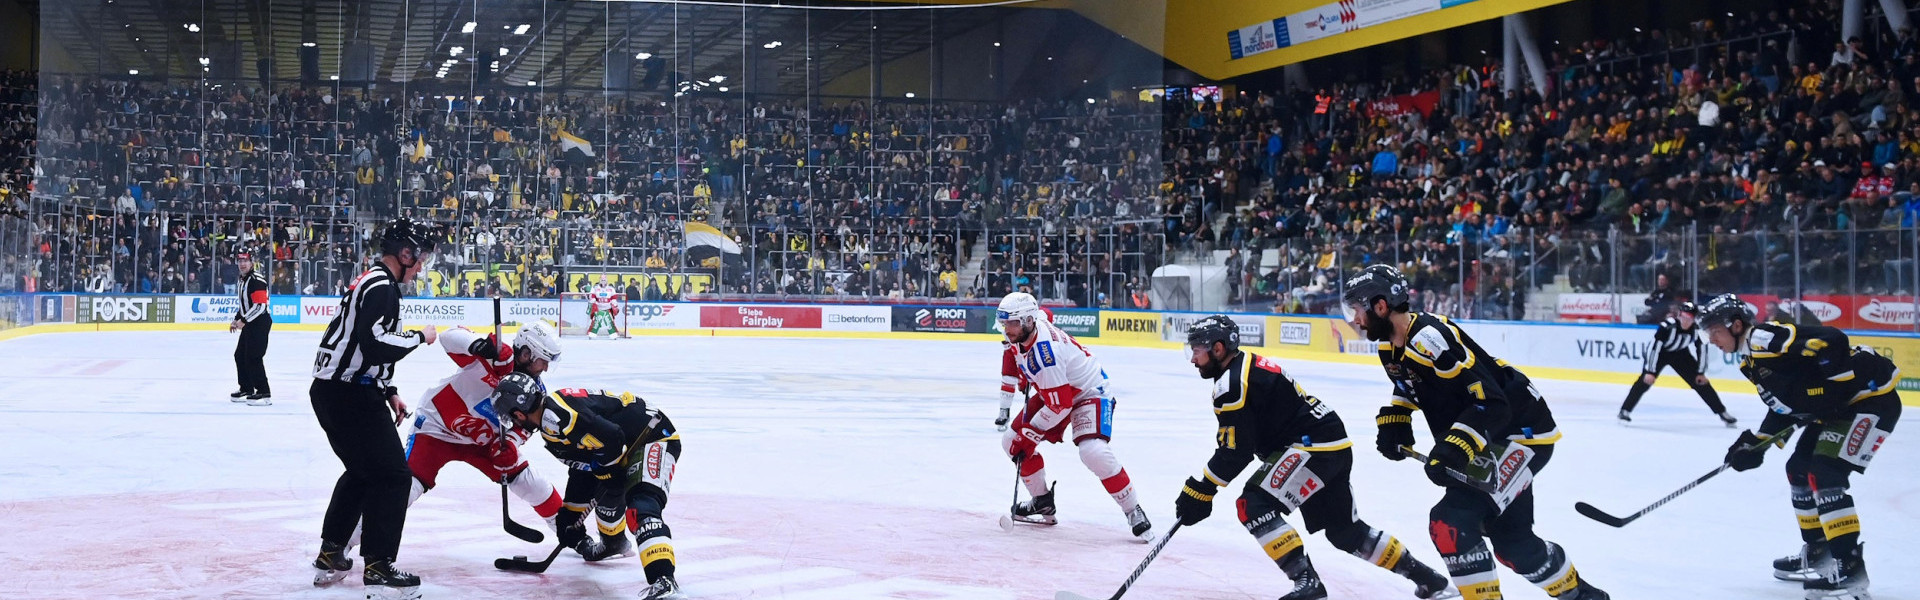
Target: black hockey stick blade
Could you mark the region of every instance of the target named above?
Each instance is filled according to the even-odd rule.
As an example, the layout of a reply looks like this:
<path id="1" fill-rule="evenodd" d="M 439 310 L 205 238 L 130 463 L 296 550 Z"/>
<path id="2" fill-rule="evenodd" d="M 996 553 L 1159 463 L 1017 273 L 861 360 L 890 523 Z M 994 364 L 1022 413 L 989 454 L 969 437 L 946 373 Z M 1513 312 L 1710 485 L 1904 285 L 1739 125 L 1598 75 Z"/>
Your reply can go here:
<path id="1" fill-rule="evenodd" d="M 541 543 L 544 539 L 544 535 L 539 531 L 513 521 L 508 512 L 508 493 L 507 486 L 503 483 L 501 487 L 503 527 L 507 533 L 523 541 L 530 543 Z"/>
<path id="2" fill-rule="evenodd" d="M 545 559 L 537 562 L 532 562 L 521 556 L 517 556 L 513 558 L 499 558 L 495 560 L 494 565 L 498 570 L 535 574 L 544 573 L 566 546 L 556 546 Z"/>
<path id="3" fill-rule="evenodd" d="M 1622 518 L 1610 515 L 1590 504 L 1583 502 L 1576 502 L 1575 507 L 1576 512 L 1593 520 L 1616 528 L 1620 528 L 1633 521 L 1638 515 Z"/>

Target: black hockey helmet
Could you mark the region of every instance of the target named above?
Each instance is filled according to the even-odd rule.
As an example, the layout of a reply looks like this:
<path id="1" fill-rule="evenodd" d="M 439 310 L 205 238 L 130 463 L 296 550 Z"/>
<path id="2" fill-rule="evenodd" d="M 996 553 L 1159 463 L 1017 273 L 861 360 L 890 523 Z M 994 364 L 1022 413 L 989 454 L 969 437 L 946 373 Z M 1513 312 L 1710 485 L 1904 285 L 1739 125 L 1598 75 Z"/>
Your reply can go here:
<path id="1" fill-rule="evenodd" d="M 1728 293 L 1714 297 L 1699 309 L 1697 317 L 1699 324 L 1704 328 L 1727 325 L 1735 320 L 1751 326 L 1755 316 L 1753 308 L 1734 294 Z"/>
<path id="2" fill-rule="evenodd" d="M 401 217 L 389 222 L 381 237 L 380 248 L 382 255 L 396 255 L 401 249 L 414 249 L 416 256 L 433 252 L 444 231 L 440 226 L 428 223 L 417 222 L 407 217 Z"/>
<path id="3" fill-rule="evenodd" d="M 515 371 L 501 378 L 492 396 L 495 413 L 502 417 L 509 417 L 516 411 L 530 415 L 536 413 L 546 393 L 543 383 L 537 378 L 526 373 Z"/>
<path id="4" fill-rule="evenodd" d="M 1366 267 L 1359 274 L 1347 280 L 1343 297 L 1343 303 L 1351 313 L 1369 309 L 1375 299 L 1385 299 L 1390 309 L 1396 312 L 1407 312 L 1410 308 L 1409 285 L 1404 275 L 1396 268 L 1390 265 L 1379 264 Z M 1350 321 L 1356 315 L 1348 313 L 1347 317 Z"/>
<path id="5" fill-rule="evenodd" d="M 1210 349 L 1213 343 L 1218 342 L 1224 343 L 1229 353 L 1237 352 L 1240 341 L 1240 336 L 1237 324 L 1225 315 L 1211 315 L 1193 323 L 1188 329 L 1187 340 L 1189 347 L 1199 347 L 1204 346 Z"/>

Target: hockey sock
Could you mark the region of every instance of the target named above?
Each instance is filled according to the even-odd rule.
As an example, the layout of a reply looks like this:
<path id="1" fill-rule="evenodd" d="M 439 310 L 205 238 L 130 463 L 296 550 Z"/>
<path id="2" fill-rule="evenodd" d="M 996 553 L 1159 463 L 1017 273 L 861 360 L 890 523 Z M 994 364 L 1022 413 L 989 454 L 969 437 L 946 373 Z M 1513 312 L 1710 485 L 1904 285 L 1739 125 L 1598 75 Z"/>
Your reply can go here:
<path id="1" fill-rule="evenodd" d="M 1256 540 L 1271 559 L 1284 569 L 1292 556 L 1304 554 L 1303 540 L 1298 531 L 1285 521 L 1275 518 L 1263 524 L 1253 527 Z M 1290 578 L 1294 578 L 1296 573 L 1288 573 Z"/>
<path id="2" fill-rule="evenodd" d="M 1402 568 L 1403 559 L 1407 558 L 1404 546 L 1397 538 L 1377 529 L 1372 528 L 1361 521 L 1347 527 L 1326 532 L 1328 541 L 1341 550 L 1384 569 L 1405 575 Z"/>
<path id="3" fill-rule="evenodd" d="M 1463 600 L 1499 600 L 1503 599 L 1493 557 L 1486 542 L 1476 535 L 1469 536 L 1442 520 L 1433 520 L 1430 524 L 1430 533 L 1437 550 L 1442 554 L 1450 577 Z"/>
<path id="4" fill-rule="evenodd" d="M 506 485 L 514 495 L 533 507 L 538 515 L 549 520 L 558 512 L 563 503 L 558 490 L 532 469 L 523 465 L 522 470 L 506 477 Z"/>
<path id="5" fill-rule="evenodd" d="M 1123 469 L 1118 474 L 1102 479 L 1102 483 L 1110 495 L 1125 513 L 1130 513 L 1138 507 L 1138 502 L 1127 474 Z"/>
<path id="6" fill-rule="evenodd" d="M 1836 478 L 1842 480 L 1838 485 L 1822 486 L 1820 482 L 1821 478 L 1809 473 L 1809 481 L 1813 488 L 1813 494 L 1817 505 L 1819 525 L 1825 538 L 1829 543 L 1832 555 L 1836 557 L 1852 556 L 1859 542 L 1860 522 L 1843 476 Z"/>
<path id="7" fill-rule="evenodd" d="M 1579 588 L 1579 577 L 1577 571 L 1567 558 L 1562 548 L 1551 542 L 1544 542 L 1546 559 L 1536 568 L 1526 569 L 1511 561 L 1508 561 L 1524 578 L 1546 591 L 1550 596 L 1557 597 Z"/>
<path id="8" fill-rule="evenodd" d="M 1700 396 L 1707 406 L 1716 414 L 1722 414 L 1726 412 L 1726 408 L 1711 385 L 1712 384 L 1694 384 L 1690 378 L 1687 381 Z"/>
<path id="9" fill-rule="evenodd" d="M 1828 541 L 1822 525 L 1821 516 L 1816 503 L 1814 491 L 1811 486 L 1803 483 L 1796 483 L 1791 486 L 1791 502 L 1798 521 L 1798 525 L 1803 542 L 1810 544 L 1823 544 Z"/>
<path id="10" fill-rule="evenodd" d="M 636 536 L 640 550 L 640 559 L 649 582 L 674 574 L 676 567 L 676 560 L 670 530 L 661 518 L 654 516 L 642 516 L 639 521 Z"/>
<path id="11" fill-rule="evenodd" d="M 1642 378 L 1635 380 L 1621 408 L 1622 411 L 1630 412 L 1634 410 L 1644 394 L 1651 386 Z"/>
<path id="12" fill-rule="evenodd" d="M 595 505 L 595 517 L 599 532 L 604 536 L 612 537 L 624 534 L 627 530 L 624 512 L 620 507 L 607 507 Z"/>
<path id="13" fill-rule="evenodd" d="M 1044 469 L 1044 460 L 1039 454 L 1033 454 L 1019 465 L 1020 476 L 1031 497 L 1037 497 L 1045 495 L 1048 491 L 1046 475 Z"/>

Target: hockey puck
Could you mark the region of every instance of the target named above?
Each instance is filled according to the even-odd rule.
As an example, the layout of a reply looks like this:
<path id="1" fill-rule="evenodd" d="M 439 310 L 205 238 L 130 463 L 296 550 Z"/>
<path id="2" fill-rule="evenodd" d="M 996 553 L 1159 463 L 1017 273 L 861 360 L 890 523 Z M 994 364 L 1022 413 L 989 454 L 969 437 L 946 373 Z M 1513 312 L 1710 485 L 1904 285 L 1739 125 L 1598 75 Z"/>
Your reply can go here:
<path id="1" fill-rule="evenodd" d="M 517 555 L 513 558 L 517 561 L 521 561 L 523 562 L 528 560 L 528 557 L 524 555 Z"/>

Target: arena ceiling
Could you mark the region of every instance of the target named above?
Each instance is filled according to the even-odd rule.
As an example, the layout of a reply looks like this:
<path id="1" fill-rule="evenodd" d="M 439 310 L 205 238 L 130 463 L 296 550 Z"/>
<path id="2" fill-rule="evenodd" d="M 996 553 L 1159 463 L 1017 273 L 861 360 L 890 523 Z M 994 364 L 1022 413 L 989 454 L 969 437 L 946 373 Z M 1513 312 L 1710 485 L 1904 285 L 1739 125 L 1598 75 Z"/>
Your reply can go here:
<path id="1" fill-rule="evenodd" d="M 657 89 L 666 89 L 673 80 L 709 81 L 716 74 L 737 82 L 754 64 L 757 90 L 795 93 L 808 89 L 805 61 L 817 61 L 820 81 L 922 51 L 939 38 L 979 28 L 1024 9 L 992 8 L 934 11 L 863 11 L 774 9 L 751 6 L 700 6 L 629 2 L 493 0 L 131 0 L 0 0 L 18 4 L 39 18 L 44 71 L 154 76 L 259 79 L 257 58 L 269 57 L 274 80 L 299 80 L 303 47 L 317 53 L 321 80 L 339 73 L 342 57 L 352 45 L 365 45 L 376 82 L 464 85 L 482 68 L 493 83 L 593 88 L 600 86 L 611 55 L 632 58 L 632 87 L 639 87 L 651 71 L 663 71 Z M 861 3 L 819 0 L 817 6 L 865 6 Z"/>

